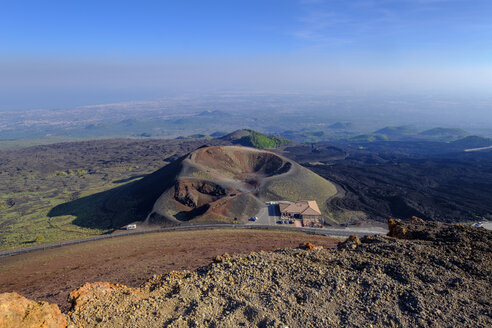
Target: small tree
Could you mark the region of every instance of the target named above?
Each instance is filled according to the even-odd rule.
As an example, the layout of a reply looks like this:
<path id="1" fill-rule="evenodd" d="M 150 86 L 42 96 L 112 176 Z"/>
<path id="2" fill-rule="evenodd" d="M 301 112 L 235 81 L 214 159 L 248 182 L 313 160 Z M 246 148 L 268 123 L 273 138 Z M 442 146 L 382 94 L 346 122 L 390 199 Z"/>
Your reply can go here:
<path id="1" fill-rule="evenodd" d="M 36 237 L 35 240 L 36 243 L 41 242 L 45 240 L 45 237 L 41 235 L 40 235 Z"/>

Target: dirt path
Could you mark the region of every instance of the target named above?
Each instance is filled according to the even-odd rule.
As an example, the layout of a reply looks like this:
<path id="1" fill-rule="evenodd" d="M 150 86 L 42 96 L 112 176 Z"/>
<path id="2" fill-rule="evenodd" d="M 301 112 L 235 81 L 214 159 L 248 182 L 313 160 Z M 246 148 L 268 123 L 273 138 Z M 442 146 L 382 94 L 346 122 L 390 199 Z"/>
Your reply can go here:
<path id="1" fill-rule="evenodd" d="M 254 251 L 296 247 L 302 242 L 310 242 L 332 248 L 339 240 L 333 238 L 286 231 L 216 229 L 218 230 L 204 230 L 152 233 L 107 239 L 22 254 L 0 258 L 0 293 L 15 291 L 31 299 L 47 301 L 58 304 L 65 312 L 69 306 L 67 299 L 69 292 L 87 282 L 108 281 L 136 287 L 155 274 L 161 274 L 174 270 L 192 270 L 210 263 L 215 256 L 225 253 L 246 253 Z"/>

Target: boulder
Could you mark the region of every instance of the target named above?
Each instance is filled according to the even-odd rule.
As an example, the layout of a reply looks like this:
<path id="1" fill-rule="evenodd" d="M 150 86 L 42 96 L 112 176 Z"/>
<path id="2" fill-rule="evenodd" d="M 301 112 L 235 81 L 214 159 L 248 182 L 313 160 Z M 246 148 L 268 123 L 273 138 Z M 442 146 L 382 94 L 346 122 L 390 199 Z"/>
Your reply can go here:
<path id="1" fill-rule="evenodd" d="M 307 243 L 301 243 L 299 246 L 300 249 L 308 250 L 312 250 L 315 249 L 315 246 L 309 242 L 305 242 Z"/>
<path id="2" fill-rule="evenodd" d="M 388 232 L 387 236 L 397 238 L 404 239 L 406 234 L 407 234 L 407 229 L 404 225 L 403 227 L 401 220 L 393 219 L 389 219 L 388 222 L 388 228 L 389 232 Z"/>
<path id="3" fill-rule="evenodd" d="M 299 246 L 300 249 L 309 250 L 318 250 L 323 249 L 323 246 L 316 246 L 309 242 L 305 242 L 307 243 L 301 243 Z"/>
<path id="4" fill-rule="evenodd" d="M 63 328 L 67 326 L 65 317 L 56 304 L 50 304 L 46 302 L 38 302 L 30 300 L 16 293 L 4 293 L 0 295 L 0 328 Z"/>
<path id="5" fill-rule="evenodd" d="M 344 241 L 338 244 L 337 248 L 340 249 L 355 249 L 361 244 L 361 240 L 355 235 L 351 235 Z"/>

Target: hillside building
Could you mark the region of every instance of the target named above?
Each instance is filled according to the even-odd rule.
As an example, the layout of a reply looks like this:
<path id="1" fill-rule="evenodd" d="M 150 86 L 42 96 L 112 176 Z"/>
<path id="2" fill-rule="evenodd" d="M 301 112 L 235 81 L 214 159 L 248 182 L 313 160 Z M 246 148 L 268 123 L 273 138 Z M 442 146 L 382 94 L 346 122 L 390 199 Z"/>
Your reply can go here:
<path id="1" fill-rule="evenodd" d="M 283 201 L 278 202 L 282 220 L 294 220 L 297 226 L 310 227 L 323 227 L 324 220 L 317 204 L 315 200 L 304 200 L 295 202 Z"/>

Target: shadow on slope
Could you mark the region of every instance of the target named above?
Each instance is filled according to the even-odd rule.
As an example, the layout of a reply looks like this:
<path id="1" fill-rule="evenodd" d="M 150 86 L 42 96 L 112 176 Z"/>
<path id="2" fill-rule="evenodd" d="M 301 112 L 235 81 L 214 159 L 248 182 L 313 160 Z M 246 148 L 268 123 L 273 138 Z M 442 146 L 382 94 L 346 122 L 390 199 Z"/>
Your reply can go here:
<path id="1" fill-rule="evenodd" d="M 47 216 L 54 217 L 66 215 L 71 215 L 76 217 L 72 224 L 87 228 L 108 230 L 109 229 L 115 229 L 132 222 L 137 221 L 143 221 L 149 213 L 159 196 L 172 186 L 174 185 L 176 176 L 181 168 L 183 158 L 178 160 L 137 181 L 99 193 L 84 197 L 65 203 L 59 205 L 51 209 Z"/>

